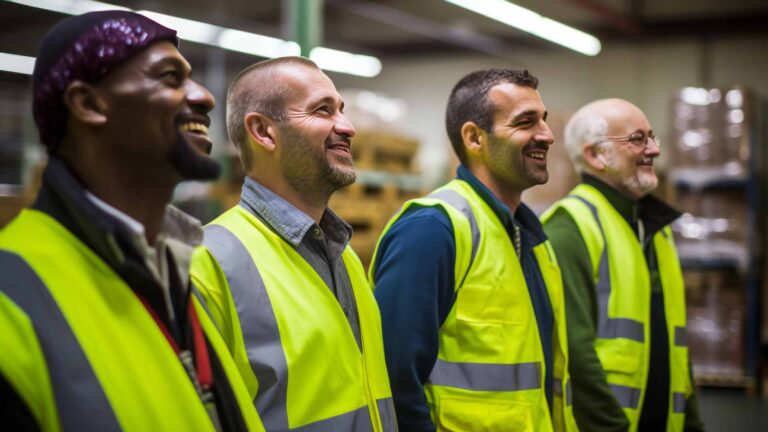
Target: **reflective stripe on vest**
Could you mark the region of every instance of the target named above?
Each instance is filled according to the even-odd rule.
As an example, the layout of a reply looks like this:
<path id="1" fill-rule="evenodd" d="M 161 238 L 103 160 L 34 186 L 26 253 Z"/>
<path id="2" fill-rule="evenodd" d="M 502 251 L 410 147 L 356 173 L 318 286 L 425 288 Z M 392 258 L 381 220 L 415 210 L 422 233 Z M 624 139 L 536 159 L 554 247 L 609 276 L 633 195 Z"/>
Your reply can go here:
<path id="1" fill-rule="evenodd" d="M 46 323 L 34 327 L 41 347 L 47 359 L 66 358 L 66 361 L 58 365 L 54 364 L 47 368 L 50 377 L 56 403 L 60 424 L 64 431 L 92 430 L 97 431 L 118 431 L 122 430 L 99 381 L 65 317 L 49 291 L 40 279 L 20 256 L 0 249 L 0 291 L 25 312 L 33 323 Z M 84 405 L 88 407 L 89 416 L 82 415 Z"/>
<path id="2" fill-rule="evenodd" d="M 248 304 L 248 308 L 237 307 L 237 312 L 241 325 L 245 347 L 258 347 L 259 356 L 248 355 L 249 362 L 259 383 L 255 404 L 266 430 L 288 430 L 288 420 L 286 411 L 287 397 L 287 380 L 288 370 L 276 318 L 264 282 L 249 253 L 238 238 L 225 227 L 218 225 L 210 225 L 204 228 L 207 247 L 218 262 L 226 276 L 235 304 L 240 305 Z M 217 259 L 226 251 L 230 259 L 224 260 Z"/>
<path id="3" fill-rule="evenodd" d="M 453 190 L 445 189 L 434 192 L 427 197 L 432 198 L 439 199 L 449 204 L 463 214 L 469 222 L 472 239 L 472 247 L 469 268 L 474 260 L 480 243 L 481 236 L 475 216 L 468 202 L 463 197 Z"/>
<path id="4" fill-rule="evenodd" d="M 608 304 L 612 289 L 608 259 L 608 249 L 602 224 L 598 216 L 597 208 L 592 203 L 581 197 L 571 195 L 570 198 L 574 198 L 580 200 L 587 206 L 594 216 L 603 239 L 604 246 L 600 257 L 599 266 L 599 280 L 596 287 L 598 308 L 598 326 L 597 337 L 605 339 L 626 338 L 640 342 L 644 342 L 644 330 L 643 323 L 631 319 L 623 318 L 610 318 L 608 314 Z"/>
<path id="5" fill-rule="evenodd" d="M 673 412 L 683 414 L 685 413 L 686 403 L 686 394 L 678 392 L 673 392 Z"/>
<path id="6" fill-rule="evenodd" d="M 461 363 L 454 363 L 442 360 L 438 358 L 427 381 L 432 384 L 478 391 L 511 391 L 537 389 L 541 387 L 541 366 L 539 362 L 511 364 Z"/>
<path id="7" fill-rule="evenodd" d="M 675 346 L 686 347 L 687 345 L 686 333 L 686 329 L 687 328 L 678 326 L 674 328 L 675 333 L 674 342 Z"/>
<path id="8" fill-rule="evenodd" d="M 218 263 L 226 277 L 235 305 L 250 367 L 258 382 L 258 388 L 254 403 L 266 429 L 272 431 L 297 431 L 326 432 L 346 430 L 353 431 L 373 431 L 371 414 L 368 405 L 335 416 L 293 428 L 289 428 L 288 411 L 288 389 L 289 369 L 275 311 L 263 278 L 256 265 L 251 254 L 238 237 L 225 226 L 213 224 L 205 227 L 205 245 Z M 391 397 L 376 399 L 382 427 L 386 431 L 396 431 L 396 418 Z"/>
<path id="9" fill-rule="evenodd" d="M 638 408 L 642 389 L 609 383 L 609 385 L 613 393 L 620 405 L 624 408 L 629 408 L 634 409 Z"/>
<path id="10" fill-rule="evenodd" d="M 564 399 L 567 407 L 572 404 L 572 395 L 571 380 L 567 380 L 565 387 L 565 392 Z M 560 396 L 563 396 L 562 384 L 562 380 L 555 378 L 553 381 L 554 385 L 555 393 Z"/>

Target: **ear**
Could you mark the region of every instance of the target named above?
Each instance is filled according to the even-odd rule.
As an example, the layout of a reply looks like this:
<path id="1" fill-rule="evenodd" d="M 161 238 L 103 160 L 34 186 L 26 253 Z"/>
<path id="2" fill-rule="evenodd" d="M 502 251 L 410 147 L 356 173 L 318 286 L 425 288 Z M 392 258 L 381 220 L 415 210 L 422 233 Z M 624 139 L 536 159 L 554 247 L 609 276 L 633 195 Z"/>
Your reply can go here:
<path id="1" fill-rule="evenodd" d="M 107 106 L 106 102 L 100 96 L 94 86 L 83 82 L 79 80 L 75 80 L 66 87 L 63 96 L 63 101 L 71 117 L 78 121 L 78 122 L 96 126 L 105 124 L 107 120 L 106 110 Z"/>
<path id="2" fill-rule="evenodd" d="M 277 139 L 277 124 L 270 118 L 259 113 L 253 112 L 245 114 L 244 123 L 247 133 L 254 142 L 268 151 L 274 151 Z"/>
<path id="3" fill-rule="evenodd" d="M 593 144 L 585 143 L 582 147 L 582 155 L 585 165 L 597 171 L 602 171 L 605 169 L 606 165 L 605 159 L 597 145 Z"/>
<path id="4" fill-rule="evenodd" d="M 462 125 L 460 132 L 464 146 L 468 155 L 480 156 L 487 145 L 488 141 L 487 132 L 473 122 L 467 122 Z"/>

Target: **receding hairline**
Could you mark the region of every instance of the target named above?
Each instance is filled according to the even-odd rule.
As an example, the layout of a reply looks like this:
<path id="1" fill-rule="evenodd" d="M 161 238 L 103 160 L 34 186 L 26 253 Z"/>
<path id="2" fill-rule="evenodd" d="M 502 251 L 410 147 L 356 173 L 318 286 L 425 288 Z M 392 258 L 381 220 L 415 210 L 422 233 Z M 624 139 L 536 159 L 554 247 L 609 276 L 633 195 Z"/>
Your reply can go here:
<path id="1" fill-rule="evenodd" d="M 313 61 L 304 57 L 294 56 L 288 57 L 279 57 L 258 62 L 247 67 L 237 74 L 230 85 L 227 94 L 228 98 L 243 87 L 243 83 L 250 83 L 256 78 L 260 77 L 267 78 L 281 68 L 290 65 L 304 66 L 308 68 L 320 69 Z M 253 89 L 249 85 L 248 89 Z"/>

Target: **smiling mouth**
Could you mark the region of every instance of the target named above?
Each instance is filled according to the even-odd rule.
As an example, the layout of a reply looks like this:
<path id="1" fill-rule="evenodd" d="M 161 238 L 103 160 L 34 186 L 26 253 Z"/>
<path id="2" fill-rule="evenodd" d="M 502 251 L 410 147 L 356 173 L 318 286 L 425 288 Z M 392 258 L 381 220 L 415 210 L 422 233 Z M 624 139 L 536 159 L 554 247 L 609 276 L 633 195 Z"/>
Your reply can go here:
<path id="1" fill-rule="evenodd" d="M 649 159 L 642 159 L 636 163 L 638 164 L 636 165 L 643 166 L 653 166 L 653 159 L 651 158 L 647 158 Z"/>
<path id="2" fill-rule="evenodd" d="M 350 144 L 346 143 L 336 143 L 327 147 L 327 149 L 334 150 L 342 151 L 346 153 L 351 154 L 350 148 Z"/>
<path id="3" fill-rule="evenodd" d="M 530 152 L 526 154 L 529 157 L 533 159 L 544 161 L 546 160 L 546 152 L 540 151 L 533 151 L 535 152 Z"/>
<path id="4" fill-rule="evenodd" d="M 197 122 L 188 122 L 182 123 L 179 127 L 181 132 L 190 132 L 194 134 L 203 136 L 208 137 L 209 128 L 205 124 Z"/>

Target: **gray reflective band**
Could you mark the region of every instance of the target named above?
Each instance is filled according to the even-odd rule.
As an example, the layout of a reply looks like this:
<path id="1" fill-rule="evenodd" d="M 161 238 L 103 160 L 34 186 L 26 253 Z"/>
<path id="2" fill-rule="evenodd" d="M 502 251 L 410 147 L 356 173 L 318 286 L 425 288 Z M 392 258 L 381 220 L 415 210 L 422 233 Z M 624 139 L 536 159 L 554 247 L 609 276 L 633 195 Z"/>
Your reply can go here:
<path id="1" fill-rule="evenodd" d="M 393 401 L 391 397 L 390 398 L 378 399 L 377 404 L 383 432 L 384 431 L 388 431 L 392 432 L 398 430 L 395 411 Z"/>
<path id="2" fill-rule="evenodd" d="M 122 430 L 100 383 L 66 319 L 50 292 L 37 275 L 20 256 L 0 250 L 0 291 L 24 311 L 34 325 L 35 331 L 47 364 L 62 431 L 118 431 Z"/>
<path id="3" fill-rule="evenodd" d="M 609 384 L 610 387 L 616 399 L 623 408 L 637 409 L 639 402 L 641 393 L 641 389 L 637 388 L 613 384 Z"/>
<path id="4" fill-rule="evenodd" d="M 329 418 L 290 430 L 297 432 L 331 432 L 344 431 L 367 432 L 373 430 L 369 410 L 367 405 L 353 411 Z M 271 431 L 272 429 L 267 428 L 265 429 Z"/>
<path id="5" fill-rule="evenodd" d="M 571 380 L 566 382 L 565 391 L 565 396 L 564 398 L 566 406 L 570 406 L 572 402 Z M 554 390 L 555 394 L 560 395 L 558 396 L 563 396 L 562 380 L 558 379 L 553 379 Z"/>
<path id="6" fill-rule="evenodd" d="M 674 341 L 674 345 L 676 346 L 685 347 L 687 346 L 686 334 L 686 327 L 675 327 Z"/>
<path id="7" fill-rule="evenodd" d="M 258 392 L 254 403 L 267 430 L 288 430 L 288 419 L 286 410 L 288 373 L 287 364 L 275 315 L 262 278 L 249 252 L 238 238 L 230 231 L 219 225 L 209 225 L 204 230 L 204 244 L 216 259 L 224 272 L 233 297 L 241 327 L 249 363 L 258 381 Z"/>
<path id="8" fill-rule="evenodd" d="M 600 257 L 599 268 L 599 280 L 596 289 L 597 293 L 598 313 L 598 322 L 597 337 L 605 339 L 626 338 L 640 342 L 644 342 L 644 326 L 642 322 L 626 318 L 609 318 L 608 313 L 608 304 L 612 289 L 608 259 L 608 249 L 607 240 L 598 213 L 597 208 L 591 203 L 582 197 L 571 195 L 569 197 L 577 199 L 584 203 L 592 213 L 597 223 L 602 236 L 604 246 Z"/>
<path id="9" fill-rule="evenodd" d="M 686 398 L 684 393 L 679 393 L 675 392 L 672 396 L 673 396 L 673 413 L 685 413 L 686 403 Z"/>
<path id="10" fill-rule="evenodd" d="M 539 362 L 508 364 L 462 363 L 451 363 L 438 358 L 427 381 L 434 385 L 446 386 L 479 391 L 513 391 L 535 389 L 541 388 L 541 367 Z"/>
<path id="11" fill-rule="evenodd" d="M 471 207 L 464 197 L 452 190 L 445 189 L 431 194 L 427 197 L 438 199 L 444 201 L 459 211 L 468 219 L 470 226 L 472 238 L 472 248 L 470 262 L 470 267 L 474 261 L 480 242 L 480 233 L 476 219 Z"/>

